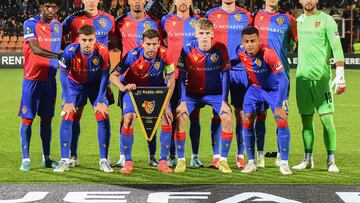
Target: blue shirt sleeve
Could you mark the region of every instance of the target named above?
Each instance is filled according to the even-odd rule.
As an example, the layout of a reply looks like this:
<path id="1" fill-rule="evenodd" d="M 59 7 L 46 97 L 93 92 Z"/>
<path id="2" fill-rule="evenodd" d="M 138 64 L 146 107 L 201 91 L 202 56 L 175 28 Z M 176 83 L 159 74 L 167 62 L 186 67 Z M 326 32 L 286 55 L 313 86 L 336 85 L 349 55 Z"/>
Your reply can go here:
<path id="1" fill-rule="evenodd" d="M 24 39 L 26 41 L 30 39 L 37 38 L 36 31 L 36 23 L 37 23 L 35 19 L 33 18 L 29 18 L 31 19 L 26 20 L 23 25 Z"/>

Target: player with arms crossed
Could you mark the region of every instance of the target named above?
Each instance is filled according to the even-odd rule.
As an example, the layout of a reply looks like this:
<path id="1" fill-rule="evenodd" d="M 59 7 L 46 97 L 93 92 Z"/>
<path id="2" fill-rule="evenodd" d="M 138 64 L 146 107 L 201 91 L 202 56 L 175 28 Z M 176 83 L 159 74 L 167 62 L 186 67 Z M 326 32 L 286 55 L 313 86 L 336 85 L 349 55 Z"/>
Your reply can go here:
<path id="1" fill-rule="evenodd" d="M 244 99 L 244 112 L 245 116 L 244 125 L 244 136 L 245 144 L 248 156 L 248 163 L 242 171 L 244 173 L 251 173 L 257 170 L 257 166 L 255 163 L 255 142 L 254 121 L 258 108 L 262 108 L 264 102 L 269 105 L 274 114 L 277 127 L 277 142 L 279 143 L 281 159 L 279 170 L 284 175 L 288 175 L 292 174 L 288 164 L 288 160 L 290 140 L 290 132 L 288 127 L 287 114 L 287 100 L 289 80 L 288 79 L 281 61 L 274 50 L 266 45 L 260 44 L 259 33 L 255 27 L 249 26 L 242 31 L 242 46 L 238 46 L 237 53 L 239 58 L 243 64 L 250 79 L 251 84 L 247 90 Z"/>
<path id="2" fill-rule="evenodd" d="M 63 172 L 69 169 L 69 154 L 70 146 L 72 141 L 73 123 L 76 118 L 86 104 L 88 98 L 93 106 L 98 126 L 98 143 L 100 151 L 100 161 L 99 159 L 100 170 L 107 172 L 113 172 L 108 159 L 108 151 L 110 139 L 110 125 L 108 109 L 108 102 L 105 96 L 108 83 L 109 72 L 110 64 L 109 53 L 106 46 L 96 41 L 95 28 L 90 25 L 85 25 L 78 30 L 79 35 L 78 39 L 78 43 L 73 43 L 66 47 L 59 63 L 61 72 L 60 77 L 63 93 L 63 104 L 62 119 L 60 129 L 60 137 L 61 159 L 60 163 L 54 172 Z"/>
<path id="3" fill-rule="evenodd" d="M 150 28 L 158 30 L 160 35 L 160 40 L 162 40 L 161 28 L 159 20 L 156 19 L 145 12 L 144 11 L 144 7 L 146 3 L 146 0 L 129 0 L 128 3 L 131 11 L 116 19 L 116 31 L 121 43 L 120 42 L 121 59 L 131 50 L 141 45 L 142 41 L 142 34 L 145 30 Z M 149 165 L 156 167 L 159 164 L 155 157 L 156 153 L 156 136 L 148 143 L 149 157 Z M 120 157 L 118 161 L 114 166 L 124 166 L 125 159 L 124 152 L 120 150 L 121 152 Z M 123 95 L 120 90 L 118 101 L 118 105 L 121 106 L 120 102 Z M 120 149 L 122 149 L 122 144 L 120 141 Z M 122 120 L 120 124 L 120 130 L 121 128 L 122 122 Z"/>
<path id="4" fill-rule="evenodd" d="M 56 98 L 56 81 L 55 77 L 58 65 L 58 58 L 61 46 L 62 28 L 60 23 L 56 18 L 56 14 L 61 4 L 61 1 L 55 0 L 39 0 L 40 11 L 40 15 L 27 19 L 24 23 L 24 57 L 25 61 L 24 68 L 24 77 L 22 87 L 22 94 L 19 115 L 22 119 L 20 130 L 20 137 L 22 153 L 22 162 L 20 170 L 26 172 L 30 171 L 30 163 L 29 152 L 31 133 L 31 125 L 37 113 L 41 117 L 40 126 L 40 135 L 42 142 L 42 148 L 43 158 L 41 163 L 42 167 L 53 168 L 57 167 L 57 162 L 50 159 L 50 147 L 52 131 L 51 125 L 54 114 Z"/>
<path id="5" fill-rule="evenodd" d="M 312 156 L 314 139 L 313 115 L 315 111 L 319 114 L 323 127 L 323 134 L 328 156 L 327 162 L 329 172 L 340 172 L 335 163 L 334 155 L 336 148 L 336 132 L 333 120 L 334 105 L 333 94 L 341 94 L 345 92 L 346 85 L 344 75 L 344 57 L 342 47 L 340 41 L 337 25 L 332 17 L 325 13 L 317 10 L 316 5 L 319 0 L 299 0 L 305 12 L 297 20 L 297 25 L 299 38 L 298 61 L 296 76 L 296 93 L 297 103 L 303 126 L 302 134 L 304 143 L 305 157 L 301 163 L 292 168 L 300 170 L 314 167 Z M 332 76 L 329 61 L 331 54 L 332 50 L 336 64 L 336 76 L 331 83 Z M 331 90 L 334 86 L 334 91 Z"/>
<path id="6" fill-rule="evenodd" d="M 176 126 L 174 138 L 178 156 L 178 162 L 174 172 L 185 172 L 186 168 L 185 151 L 185 144 L 186 138 L 185 125 L 188 117 L 195 108 L 201 108 L 206 105 L 210 105 L 220 117 L 222 126 L 221 139 L 221 156 L 219 164 L 219 170 L 225 173 L 231 173 L 232 171 L 227 162 L 228 154 L 233 136 L 232 123 L 232 116 L 231 109 L 227 101 L 229 89 L 229 68 L 231 67 L 226 47 L 221 43 L 217 42 L 213 45 L 211 41 L 214 35 L 212 22 L 205 18 L 201 18 L 197 25 L 195 35 L 197 39 L 183 48 L 178 62 L 179 74 L 179 87 L 180 103 L 176 110 Z M 188 80 L 186 85 L 185 80 Z"/>
<path id="7" fill-rule="evenodd" d="M 231 60 L 239 61 L 236 53 L 236 49 L 241 43 L 241 33 L 244 28 L 253 23 L 253 19 L 249 11 L 243 8 L 237 7 L 234 0 L 222 0 L 222 6 L 212 9 L 207 12 L 206 17 L 212 21 L 215 25 L 214 34 L 214 40 L 221 42 L 226 45 Z M 237 64 L 234 64 L 230 70 L 230 85 L 231 103 L 234 107 L 234 112 L 236 119 L 236 131 L 237 145 L 236 166 L 239 168 L 244 168 L 246 164 L 244 157 L 244 143 L 242 131 L 243 131 L 243 100 L 248 84 L 248 79 L 242 63 Z M 218 135 L 219 131 L 217 129 L 219 125 L 215 115 L 212 120 L 212 136 L 219 137 Z M 216 168 L 218 164 L 219 159 L 214 157 L 214 158 L 210 166 Z"/>
<path id="8" fill-rule="evenodd" d="M 79 36 L 78 31 L 82 26 L 87 25 L 91 25 L 94 27 L 96 34 L 96 41 L 101 43 L 107 47 L 110 45 L 109 49 L 116 50 L 118 45 L 118 39 L 116 35 L 115 28 L 115 22 L 114 17 L 107 13 L 98 9 L 99 0 L 82 0 L 83 6 L 84 4 L 84 9 L 74 13 L 74 14 L 67 17 L 62 24 L 63 25 L 64 35 L 70 34 L 70 40 L 72 43 L 77 42 Z M 83 108 L 79 108 L 77 114 L 78 116 L 74 118 L 73 125 L 73 131 L 71 144 L 70 149 L 71 154 L 69 163 L 71 167 L 75 167 L 78 163 L 78 145 L 80 133 L 80 122 L 83 110 Z M 107 88 L 107 98 L 109 103 L 112 104 L 114 99 L 113 95 L 110 84 Z"/>
<path id="9" fill-rule="evenodd" d="M 282 11 L 279 7 L 279 0 L 265 0 L 265 9 L 260 10 L 254 14 L 254 25 L 259 31 L 259 37 L 261 43 L 270 47 L 275 50 L 281 61 L 284 66 L 287 75 L 289 79 L 289 72 L 290 66 L 287 59 L 287 53 L 295 48 L 298 40 L 297 34 L 296 23 L 295 19 L 287 12 Z M 266 113 L 266 109 L 269 107 L 265 107 L 262 109 L 257 114 L 255 121 L 255 129 L 257 149 L 258 150 L 257 157 L 257 165 L 260 169 L 265 167 L 265 161 L 264 148 L 266 128 L 265 129 Z M 278 152 L 275 164 L 278 168 L 280 161 L 280 152 Z"/>
<path id="10" fill-rule="evenodd" d="M 174 66 L 165 47 L 160 46 L 160 36 L 158 31 L 154 29 L 147 29 L 142 35 L 143 40 L 141 46 L 131 50 L 125 56 L 110 77 L 111 82 L 123 92 L 122 101 L 122 124 L 120 132 L 121 149 L 124 153 L 125 159 L 124 167 L 119 171 L 124 174 L 129 174 L 133 172 L 132 149 L 134 138 L 134 125 L 136 117 L 135 109 L 131 101 L 129 91 L 134 90 L 139 86 L 165 86 L 169 87 L 169 91 L 173 92 L 175 84 Z M 170 106 L 167 104 L 163 104 L 166 105 L 165 112 L 162 118 L 162 126 L 160 136 L 161 151 L 160 156 L 160 161 L 157 167 L 159 172 L 168 173 L 172 172 L 167 163 L 167 157 L 169 153 L 169 147 L 171 142 L 172 126 L 173 117 Z M 123 80 L 119 80 L 121 75 L 123 75 Z M 164 75 L 167 77 L 165 81 Z"/>
<path id="11" fill-rule="evenodd" d="M 175 72 L 175 88 L 170 102 L 173 111 L 175 111 L 179 103 L 178 87 L 177 85 L 178 73 L 177 64 L 182 48 L 187 44 L 196 39 L 194 35 L 195 33 L 195 27 L 200 17 L 195 16 L 193 12 L 192 0 L 175 0 L 174 5 L 171 12 L 167 15 L 162 18 L 161 22 L 164 38 L 165 43 L 168 47 L 168 52 L 172 53 L 172 57 L 174 62 Z M 200 133 L 199 130 L 200 130 L 199 119 L 191 119 L 194 117 L 190 116 L 190 138 L 192 139 L 194 133 L 198 137 Z M 168 162 L 170 167 L 174 166 L 176 165 L 175 152 L 175 146 L 174 141 L 172 135 L 172 141 L 170 149 L 170 153 Z M 203 165 L 198 158 L 199 157 L 193 155 L 190 163 L 190 167 L 202 167 Z M 199 143 L 195 144 L 196 141 L 192 141 L 192 146 L 196 145 L 198 149 L 193 149 L 193 151 L 198 151 Z M 173 125 L 175 126 L 175 122 Z M 194 153 L 197 155 L 198 153 Z"/>

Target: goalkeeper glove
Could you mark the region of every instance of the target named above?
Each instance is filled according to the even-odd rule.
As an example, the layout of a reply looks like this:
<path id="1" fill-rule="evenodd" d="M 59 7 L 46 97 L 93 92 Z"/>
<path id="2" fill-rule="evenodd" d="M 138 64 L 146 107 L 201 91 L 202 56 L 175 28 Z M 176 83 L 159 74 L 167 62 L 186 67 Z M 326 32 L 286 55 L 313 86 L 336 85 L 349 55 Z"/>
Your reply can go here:
<path id="1" fill-rule="evenodd" d="M 345 92 L 346 86 L 344 75 L 344 67 L 337 67 L 336 70 L 336 75 L 333 81 L 332 82 L 332 88 L 334 92 L 335 95 L 337 95 L 341 94 Z"/>

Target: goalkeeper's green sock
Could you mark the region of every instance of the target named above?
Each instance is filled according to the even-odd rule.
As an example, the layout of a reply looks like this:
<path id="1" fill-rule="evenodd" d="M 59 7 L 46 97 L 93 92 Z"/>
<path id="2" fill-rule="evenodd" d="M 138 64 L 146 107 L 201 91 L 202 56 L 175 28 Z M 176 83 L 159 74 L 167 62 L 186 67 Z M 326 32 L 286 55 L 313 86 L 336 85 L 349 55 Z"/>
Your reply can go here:
<path id="1" fill-rule="evenodd" d="M 312 155 L 314 140 L 314 134 L 313 119 L 313 115 L 301 115 L 303 127 L 302 134 L 305 152 L 305 158 L 306 160 L 310 160 Z"/>
<path id="2" fill-rule="evenodd" d="M 333 115 L 331 114 L 327 114 L 325 115 L 321 115 L 320 118 L 323 126 L 324 134 L 324 140 L 328 155 L 328 161 L 332 161 L 334 159 L 334 155 L 336 150 L 336 132 L 333 120 Z"/>

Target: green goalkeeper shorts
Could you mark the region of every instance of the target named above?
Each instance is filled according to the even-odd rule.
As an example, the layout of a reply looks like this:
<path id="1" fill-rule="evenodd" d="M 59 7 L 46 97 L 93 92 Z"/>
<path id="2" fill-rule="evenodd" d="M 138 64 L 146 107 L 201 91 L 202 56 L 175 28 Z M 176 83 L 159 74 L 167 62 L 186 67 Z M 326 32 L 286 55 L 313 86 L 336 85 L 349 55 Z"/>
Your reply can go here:
<path id="1" fill-rule="evenodd" d="M 296 97 L 298 109 L 300 114 L 309 115 L 314 114 L 315 110 L 320 114 L 324 114 L 331 113 L 335 111 L 333 98 L 333 94 L 331 90 L 331 79 L 326 78 L 319 80 L 309 80 L 302 77 L 296 77 Z"/>

